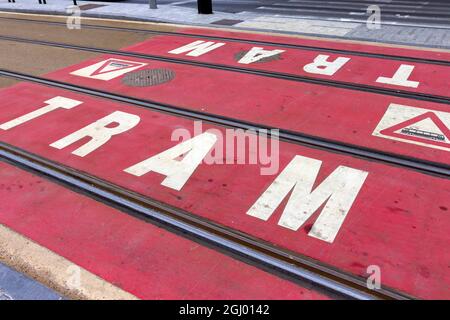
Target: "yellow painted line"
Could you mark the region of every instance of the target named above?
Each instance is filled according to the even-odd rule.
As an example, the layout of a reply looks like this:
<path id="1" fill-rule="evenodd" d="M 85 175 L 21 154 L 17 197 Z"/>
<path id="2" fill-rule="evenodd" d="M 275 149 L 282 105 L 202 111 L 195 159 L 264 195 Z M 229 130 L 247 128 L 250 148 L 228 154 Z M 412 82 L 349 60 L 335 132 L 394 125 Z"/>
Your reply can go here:
<path id="1" fill-rule="evenodd" d="M 186 27 L 199 29 L 214 30 L 220 30 L 243 33 L 263 35 L 269 35 L 288 38 L 295 38 L 316 40 L 337 42 L 341 43 L 358 44 L 370 45 L 374 46 L 383 47 L 400 48 L 427 51 L 450 53 L 450 49 L 423 47 L 410 45 L 392 44 L 359 40 L 343 39 L 310 36 L 295 34 L 289 34 L 272 32 L 249 30 L 234 28 L 215 27 L 215 28 L 205 26 L 176 24 L 174 23 L 162 23 L 146 21 L 141 21 L 116 19 L 89 17 L 81 17 L 82 20 L 113 22 L 143 25 L 163 26 L 179 28 L 186 28 Z M 68 17 L 64 15 L 55 15 L 41 14 L 0 11 L 0 14 L 20 15 L 27 16 L 53 18 L 58 18 L 62 19 Z"/>
<path id="2" fill-rule="evenodd" d="M 137 297 L 106 281 L 57 254 L 5 226 L 0 224 L 0 261 L 18 271 L 42 283 L 48 287 L 53 289 L 68 298 L 75 299 L 102 300 L 136 300 Z"/>

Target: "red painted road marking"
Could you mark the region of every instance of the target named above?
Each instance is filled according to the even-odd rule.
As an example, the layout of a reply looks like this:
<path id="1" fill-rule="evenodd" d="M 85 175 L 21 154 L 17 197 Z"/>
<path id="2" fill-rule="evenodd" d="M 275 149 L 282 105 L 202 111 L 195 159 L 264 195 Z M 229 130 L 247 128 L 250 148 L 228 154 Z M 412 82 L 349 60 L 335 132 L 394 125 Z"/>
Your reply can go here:
<path id="1" fill-rule="evenodd" d="M 404 61 L 372 58 L 347 54 L 340 54 L 327 52 L 285 48 L 281 46 L 264 46 L 235 42 L 217 41 L 210 41 L 203 39 L 188 38 L 180 36 L 157 36 L 138 44 L 125 48 L 125 51 L 191 60 L 281 73 L 358 84 L 443 96 L 447 96 L 450 83 L 450 67 L 446 66 Z"/>
<path id="2" fill-rule="evenodd" d="M 148 223 L 139 220 L 105 205 L 4 163 L 0 163 L 0 223 L 5 225 L 86 269 L 142 299 L 328 299 L 325 295 L 311 289 L 302 287 L 222 254 Z"/>
<path id="3" fill-rule="evenodd" d="M 160 85 L 143 87 L 133 87 L 123 84 L 121 76 L 106 82 L 70 74 L 75 71 L 111 58 L 111 56 L 104 56 L 49 74 L 48 78 L 82 85 L 88 87 L 169 104 L 188 109 L 220 115 L 324 138 L 349 144 L 371 148 L 377 150 L 446 164 L 450 163 L 448 151 L 436 148 L 425 138 L 419 136 L 415 137 L 423 140 L 421 144 L 407 144 L 411 136 L 405 134 L 401 142 L 374 133 L 389 107 L 394 103 L 404 109 L 419 108 L 436 111 L 436 114 L 449 114 L 448 105 L 336 88 L 269 78 L 257 77 L 251 75 L 158 62 L 152 62 L 138 70 L 167 68 L 173 70 L 176 76 L 173 80 Z M 149 60 L 133 59 L 140 62 Z M 448 122 L 444 121 L 448 127 Z"/>
<path id="4" fill-rule="evenodd" d="M 343 270 L 364 276 L 368 265 L 379 265 L 382 271 L 383 284 L 422 298 L 436 298 L 449 297 L 448 251 L 442 250 L 449 241 L 448 227 L 450 223 L 448 214 L 450 186 L 448 180 L 420 174 L 416 172 L 281 142 L 279 170 L 276 175 L 260 175 L 261 165 L 199 165 L 179 188 L 166 179 L 169 172 L 161 174 L 150 172 L 137 176 L 127 169 L 148 158 L 174 147 L 177 143 L 169 140 L 175 128 L 193 131 L 192 121 L 163 114 L 132 106 L 118 104 L 51 88 L 24 83 L 0 92 L 4 102 L 0 120 L 2 124 L 42 107 L 47 100 L 59 96 L 83 102 L 70 110 L 58 109 L 1 132 L 1 140 L 42 156 L 94 175 L 150 197 L 313 258 Z M 295 206 L 296 196 L 305 197 L 304 190 L 294 191 L 289 201 L 282 199 L 286 190 L 274 189 L 283 202 L 279 205 L 269 201 L 274 213 L 267 211 L 262 199 L 268 199 L 271 186 L 296 160 L 302 165 L 293 171 L 311 173 L 314 166 L 318 171 L 317 177 L 302 176 L 303 182 L 296 181 L 301 186 L 306 182 L 323 191 L 331 176 L 336 181 L 339 172 L 344 170 L 352 175 L 341 175 L 344 179 L 354 177 L 345 182 L 346 193 L 322 209 L 318 196 L 311 196 L 311 204 L 314 215 L 301 225 L 295 225 L 299 220 L 287 208 Z M 140 122 L 127 131 L 119 134 L 82 157 L 72 153 L 86 147 L 87 138 L 60 149 L 49 146 L 114 112 L 125 113 L 140 117 Z M 344 219 L 325 219 L 327 207 L 338 203 L 349 210 Z M 341 221 L 336 238 L 325 238 L 318 231 L 328 232 L 335 227 Z M 261 208 L 255 218 L 254 206 Z M 324 220 L 332 224 L 319 226 Z M 112 130 L 125 124 L 120 122 Z M 219 131 L 224 129 L 206 125 Z M 300 169 L 308 165 L 308 171 Z M 349 199 L 349 193 L 356 198 Z M 268 214 L 269 220 L 262 220 Z"/>

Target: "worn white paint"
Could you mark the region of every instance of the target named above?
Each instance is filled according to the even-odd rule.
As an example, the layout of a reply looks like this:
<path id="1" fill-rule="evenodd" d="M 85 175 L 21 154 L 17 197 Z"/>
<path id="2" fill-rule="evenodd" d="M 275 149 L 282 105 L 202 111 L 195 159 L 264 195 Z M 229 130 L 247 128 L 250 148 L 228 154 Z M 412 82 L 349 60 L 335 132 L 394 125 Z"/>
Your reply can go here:
<path id="1" fill-rule="evenodd" d="M 152 171 L 165 175 L 166 177 L 161 184 L 167 187 L 180 191 L 187 181 L 217 141 L 216 135 L 208 132 L 204 132 L 165 151 L 149 158 L 124 170 L 126 172 L 136 176 L 141 176 Z M 176 160 L 176 159 L 184 155 L 183 160 Z"/>
<path id="2" fill-rule="evenodd" d="M 431 112 L 439 118 L 447 129 L 447 131 L 450 130 L 450 113 L 446 112 L 397 104 L 391 103 L 382 118 L 373 132 L 372 135 L 384 138 L 403 142 L 422 146 L 441 150 L 450 151 L 450 137 L 438 127 L 438 125 L 428 118 L 417 122 L 408 126 L 409 127 L 413 127 L 417 129 L 444 135 L 445 139 L 440 146 L 432 141 L 425 139 L 421 141 L 410 140 L 410 136 L 405 134 L 403 138 L 387 135 L 380 132 L 406 121 L 422 115 L 426 113 Z M 401 134 L 401 129 L 396 131 L 396 133 Z"/>
<path id="3" fill-rule="evenodd" d="M 238 62 L 238 63 L 243 64 L 250 64 L 258 61 L 264 58 L 267 58 L 285 52 L 285 50 L 281 50 L 277 49 L 273 50 L 264 50 L 264 48 L 260 47 L 252 47 L 252 49 L 247 52 Z"/>
<path id="4" fill-rule="evenodd" d="M 91 137 L 91 140 L 75 150 L 71 153 L 83 157 L 84 157 L 104 144 L 111 139 L 111 137 L 129 130 L 138 124 L 140 120 L 140 117 L 136 115 L 119 111 L 115 111 L 109 115 L 53 143 L 49 146 L 59 149 L 62 149 L 78 141 L 87 137 Z M 113 127 L 108 127 L 113 124 L 118 124 Z"/>
<path id="5" fill-rule="evenodd" d="M 206 42 L 207 41 L 198 40 L 181 47 L 177 48 L 173 50 L 169 51 L 169 53 L 174 54 L 179 54 L 186 53 L 187 56 L 190 56 L 197 57 L 209 52 L 222 46 L 226 44 L 224 43 L 218 43 L 210 41 Z"/>
<path id="6" fill-rule="evenodd" d="M 138 69 L 148 64 L 147 63 L 125 60 L 120 59 L 110 58 L 72 72 L 70 74 L 83 77 L 92 79 L 108 81 L 114 79 L 127 73 Z"/>
<path id="7" fill-rule="evenodd" d="M 308 235 L 330 243 L 333 242 L 342 224 L 367 176 L 368 172 L 343 166 L 339 166 L 322 182 L 312 191 L 314 185 L 321 166 L 322 161 L 297 155 L 292 160 L 249 210 L 247 214 L 258 218 L 267 221 L 288 194 L 292 191 L 291 195 L 278 222 L 280 226 L 296 231 L 306 222 L 321 205 L 325 203 L 324 207 Z"/>
<path id="8" fill-rule="evenodd" d="M 333 75 L 350 60 L 350 58 L 344 57 L 339 57 L 332 61 L 327 61 L 330 57 L 326 55 L 319 54 L 314 60 L 313 62 L 304 66 L 303 69 L 306 72 L 316 74 L 332 76 Z"/>
<path id="9" fill-rule="evenodd" d="M 67 98 L 60 96 L 58 96 L 53 98 L 46 101 L 45 102 L 47 105 L 24 115 L 7 122 L 0 125 L 0 129 L 4 130 L 8 130 L 31 120 L 35 119 L 59 108 L 66 109 L 71 109 L 83 103 L 73 99 Z"/>
<path id="10" fill-rule="evenodd" d="M 376 82 L 381 83 L 400 86 L 416 88 L 417 88 L 421 82 L 408 80 L 412 73 L 415 67 L 413 65 L 409 65 L 401 64 L 400 66 L 395 73 L 391 78 L 387 77 L 381 76 L 377 78 Z"/>

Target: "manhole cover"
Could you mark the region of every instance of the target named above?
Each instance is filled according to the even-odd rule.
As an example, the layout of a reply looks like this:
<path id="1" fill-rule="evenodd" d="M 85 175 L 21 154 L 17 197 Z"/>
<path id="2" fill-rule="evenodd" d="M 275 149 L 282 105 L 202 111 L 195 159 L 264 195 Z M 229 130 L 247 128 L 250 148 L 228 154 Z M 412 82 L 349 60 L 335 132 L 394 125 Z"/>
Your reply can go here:
<path id="1" fill-rule="evenodd" d="M 282 59 L 280 53 L 277 54 L 269 57 L 263 58 L 255 62 L 255 63 L 266 62 L 274 61 Z M 238 51 L 240 52 L 236 53 L 234 57 L 236 61 L 238 61 L 246 55 L 248 51 Z"/>
<path id="2" fill-rule="evenodd" d="M 129 86 L 138 87 L 153 86 L 168 82 L 172 80 L 175 76 L 175 74 L 172 70 L 168 69 L 146 69 L 148 70 L 143 70 L 129 73 L 122 79 L 122 83 Z"/>

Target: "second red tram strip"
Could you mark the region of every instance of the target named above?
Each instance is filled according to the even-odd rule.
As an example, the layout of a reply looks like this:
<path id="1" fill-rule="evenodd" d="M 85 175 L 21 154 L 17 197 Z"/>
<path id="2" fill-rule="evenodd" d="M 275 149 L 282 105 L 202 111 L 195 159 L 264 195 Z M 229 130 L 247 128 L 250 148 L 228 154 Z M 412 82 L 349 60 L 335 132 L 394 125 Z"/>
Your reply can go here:
<path id="1" fill-rule="evenodd" d="M 418 159 L 422 163 L 430 162 L 448 172 L 449 168 L 450 134 L 450 115 L 447 104 L 438 103 L 357 91 L 306 83 L 293 82 L 274 78 L 262 78 L 247 74 L 236 74 L 227 71 L 186 66 L 177 64 L 116 56 L 101 56 L 101 57 L 49 74 L 46 78 L 117 94 L 171 106 L 175 108 L 242 121 L 258 126 L 280 129 L 280 135 L 292 133 L 338 143 L 342 145 L 361 147 L 383 153 L 391 154 L 411 160 Z M 162 74 L 166 75 L 164 79 L 158 79 Z M 159 85 L 150 85 L 155 82 Z"/>
<path id="2" fill-rule="evenodd" d="M 213 64 L 273 72 L 280 74 L 292 75 L 305 78 L 326 80 L 330 83 L 334 82 L 385 88 L 401 91 L 443 96 L 448 94 L 450 66 L 436 65 L 425 63 L 367 57 L 349 54 L 331 54 L 325 51 L 284 48 L 280 46 L 258 46 L 242 42 L 213 41 L 205 39 L 191 39 L 181 36 L 157 36 L 143 42 L 123 49 L 125 51 Z"/>
<path id="3" fill-rule="evenodd" d="M 303 65 L 303 72 L 298 71 L 292 59 L 284 66 L 288 71 L 283 71 L 283 65 L 281 62 L 281 71 L 273 71 L 273 60 L 279 61 L 281 53 L 279 49 L 265 50 L 261 47 L 253 47 L 237 51 L 236 46 L 231 45 L 227 53 L 234 52 L 234 61 L 229 63 L 214 63 L 201 60 L 210 60 L 202 56 L 225 45 L 225 43 L 199 40 L 191 42 L 162 54 L 142 53 L 138 51 L 148 52 L 153 50 L 151 40 L 120 50 L 114 50 L 47 41 L 5 36 L 0 36 L 1 40 L 21 42 L 33 44 L 102 53 L 128 56 L 156 61 L 160 61 L 206 68 L 210 68 L 267 77 L 336 87 L 359 91 L 365 91 L 403 97 L 410 96 L 421 100 L 450 103 L 445 88 L 448 82 L 445 76 L 449 73 L 449 66 L 437 65 L 423 63 L 405 64 L 398 61 L 392 76 L 380 76 L 375 79 L 371 79 L 377 69 L 369 65 L 364 65 L 364 59 L 369 59 L 374 64 L 381 64 L 389 66 L 386 59 L 367 58 L 355 56 L 357 67 L 348 69 L 345 78 L 337 74 L 352 59 L 340 56 L 333 60 L 318 51 L 314 52 L 306 50 L 306 56 L 313 54 L 316 58 Z M 419 66 L 419 75 L 425 77 L 422 82 L 409 79 L 416 67 Z M 365 67 L 370 71 L 366 80 L 362 71 Z M 179 54 L 185 54 L 188 58 L 178 58 Z M 216 61 L 227 61 L 227 59 L 221 59 L 216 57 Z M 158 52 L 158 39 L 155 43 Z M 261 68 L 259 62 L 265 62 Z M 359 65 L 357 59 L 363 60 Z M 295 60 L 297 56 L 290 56 Z M 431 81 L 433 85 L 427 85 Z M 428 72 L 429 68 L 433 72 Z"/>

